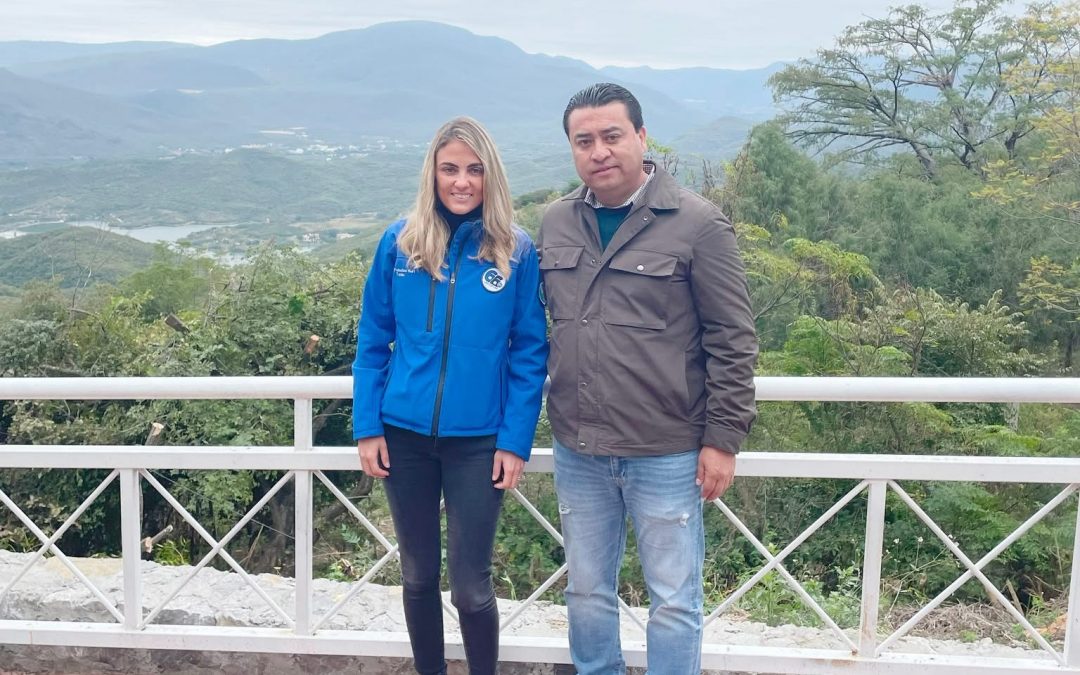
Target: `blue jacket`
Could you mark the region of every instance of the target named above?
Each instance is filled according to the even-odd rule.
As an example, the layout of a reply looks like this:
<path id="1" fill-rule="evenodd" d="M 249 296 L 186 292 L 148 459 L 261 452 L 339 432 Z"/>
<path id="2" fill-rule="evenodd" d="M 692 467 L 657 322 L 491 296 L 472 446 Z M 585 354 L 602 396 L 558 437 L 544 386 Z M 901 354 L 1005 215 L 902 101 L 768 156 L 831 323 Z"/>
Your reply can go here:
<path id="1" fill-rule="evenodd" d="M 539 295 L 540 278 L 537 252 L 527 234 L 515 228 L 517 243 L 508 280 L 504 278 L 493 264 L 477 259 L 482 227 L 480 220 L 461 223 L 448 247 L 449 274 L 439 283 L 423 270 L 411 268 L 396 242 L 406 222 L 401 219 L 387 228 L 374 255 L 364 289 L 353 375 L 353 439 L 382 435 L 385 423 L 433 436 L 473 436 L 497 434 L 496 447 L 529 459 L 541 403 L 548 349 L 544 311 Z"/>

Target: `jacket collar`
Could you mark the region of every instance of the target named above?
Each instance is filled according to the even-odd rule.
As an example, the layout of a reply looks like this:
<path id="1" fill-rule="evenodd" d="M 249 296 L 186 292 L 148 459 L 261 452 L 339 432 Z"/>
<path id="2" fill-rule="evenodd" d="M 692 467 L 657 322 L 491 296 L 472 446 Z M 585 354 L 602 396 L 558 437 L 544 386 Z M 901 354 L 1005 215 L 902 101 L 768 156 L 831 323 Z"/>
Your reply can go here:
<path id="1" fill-rule="evenodd" d="M 679 194 L 680 186 L 670 174 L 650 160 L 646 160 L 644 163 L 652 166 L 653 179 L 649 180 L 641 197 L 633 206 L 633 210 L 637 210 L 639 206 L 645 206 L 653 210 L 677 210 L 679 206 Z M 583 205 L 588 189 L 586 185 L 582 185 L 562 198 L 563 201 L 580 201 Z"/>

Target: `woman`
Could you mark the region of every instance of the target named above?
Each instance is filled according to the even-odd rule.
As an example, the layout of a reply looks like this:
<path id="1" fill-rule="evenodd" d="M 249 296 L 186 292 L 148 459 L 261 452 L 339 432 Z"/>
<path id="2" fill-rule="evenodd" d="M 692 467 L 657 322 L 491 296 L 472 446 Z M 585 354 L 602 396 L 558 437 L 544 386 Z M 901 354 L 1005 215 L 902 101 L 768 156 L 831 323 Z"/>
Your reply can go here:
<path id="1" fill-rule="evenodd" d="M 354 433 L 364 473 L 384 480 L 399 545 L 405 615 L 417 673 L 445 673 L 440 577 L 440 497 L 444 498 L 447 517 L 447 554 L 452 603 L 457 609 L 470 674 L 495 673 L 498 656 L 498 612 L 491 580 L 491 556 L 503 491 L 516 487 L 530 453 L 541 402 L 547 351 L 546 326 L 539 294 L 538 258 L 529 236 L 512 224 L 512 205 L 503 166 L 490 136 L 475 120 L 463 117 L 450 120 L 436 133 L 424 161 L 415 207 L 407 219 L 390 224 L 374 254 L 364 291 L 354 366 Z"/>

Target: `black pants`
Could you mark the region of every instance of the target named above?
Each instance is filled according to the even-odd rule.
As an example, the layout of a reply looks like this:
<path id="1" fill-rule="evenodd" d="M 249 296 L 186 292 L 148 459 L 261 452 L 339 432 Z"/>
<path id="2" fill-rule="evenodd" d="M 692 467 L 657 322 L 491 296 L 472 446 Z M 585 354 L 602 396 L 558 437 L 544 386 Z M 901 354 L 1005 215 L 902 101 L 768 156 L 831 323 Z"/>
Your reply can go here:
<path id="1" fill-rule="evenodd" d="M 440 591 L 441 546 L 440 541 L 440 496 L 444 499 L 447 518 L 447 556 L 452 605 L 457 609 L 470 675 L 489 675 L 495 673 L 498 659 L 498 611 L 491 579 L 491 559 L 503 491 L 493 487 L 491 477 L 496 437 L 433 437 L 386 425 L 385 435 L 390 463 L 390 476 L 384 481 L 401 555 L 404 610 L 417 672 L 424 675 L 445 673 L 443 622 Z"/>

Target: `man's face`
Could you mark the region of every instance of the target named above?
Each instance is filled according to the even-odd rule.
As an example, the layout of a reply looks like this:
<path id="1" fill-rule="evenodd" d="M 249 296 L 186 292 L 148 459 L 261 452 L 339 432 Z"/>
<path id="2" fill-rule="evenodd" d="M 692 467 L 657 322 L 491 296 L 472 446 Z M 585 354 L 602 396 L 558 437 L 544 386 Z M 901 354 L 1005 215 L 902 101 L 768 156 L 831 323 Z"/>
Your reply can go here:
<path id="1" fill-rule="evenodd" d="M 625 105 L 618 101 L 598 107 L 586 107 L 573 110 L 568 117 L 569 137 L 576 169 L 583 182 L 593 191 L 600 203 L 610 206 L 617 206 L 630 197 L 647 178 L 641 165 L 646 147 L 646 131 L 644 127 L 635 132 Z"/>

